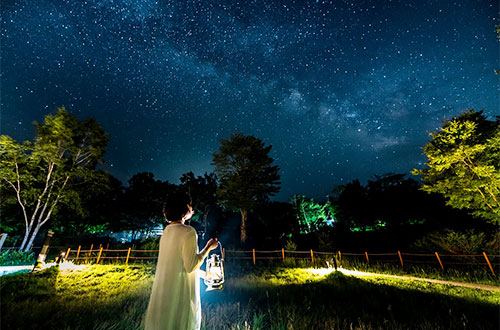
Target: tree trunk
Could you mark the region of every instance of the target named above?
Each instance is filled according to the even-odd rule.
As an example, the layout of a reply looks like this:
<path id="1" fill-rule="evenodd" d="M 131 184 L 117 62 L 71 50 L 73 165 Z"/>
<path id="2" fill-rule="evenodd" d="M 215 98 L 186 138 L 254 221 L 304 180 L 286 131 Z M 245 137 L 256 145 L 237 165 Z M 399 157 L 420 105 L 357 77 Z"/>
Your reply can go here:
<path id="1" fill-rule="evenodd" d="M 24 251 L 27 252 L 31 249 L 33 243 L 41 227 L 41 225 L 37 225 L 34 229 L 32 233 L 28 243 L 25 248 Z"/>
<path id="2" fill-rule="evenodd" d="M 247 219 L 248 213 L 246 209 L 242 209 L 240 210 L 242 218 L 241 223 L 241 235 L 240 237 L 241 243 L 245 243 L 246 239 L 247 239 L 246 226 Z"/>
<path id="3" fill-rule="evenodd" d="M 29 237 L 29 234 L 31 230 L 31 228 L 27 227 L 26 226 L 25 233 L 25 234 L 22 242 L 19 248 L 19 251 L 23 251 L 24 248 Z"/>

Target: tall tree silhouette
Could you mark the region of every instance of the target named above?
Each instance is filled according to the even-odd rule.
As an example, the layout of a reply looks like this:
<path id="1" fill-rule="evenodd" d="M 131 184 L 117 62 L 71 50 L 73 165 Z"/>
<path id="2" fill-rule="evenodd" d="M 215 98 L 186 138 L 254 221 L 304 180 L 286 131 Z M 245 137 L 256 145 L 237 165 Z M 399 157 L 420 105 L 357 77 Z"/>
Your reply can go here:
<path id="1" fill-rule="evenodd" d="M 269 196 L 275 195 L 280 189 L 280 183 L 279 166 L 273 165 L 274 159 L 268 156 L 272 146 L 264 146 L 264 142 L 253 136 L 246 136 L 241 133 L 235 133 L 229 139 L 220 139 L 220 148 L 219 152 L 213 155 L 213 165 L 215 165 L 215 172 L 219 180 L 219 187 L 217 190 L 217 195 L 222 206 L 227 209 L 241 212 L 241 234 L 240 239 L 243 244 L 247 239 L 246 226 L 248 215 L 248 211 L 255 207 L 260 203 L 268 200 Z"/>

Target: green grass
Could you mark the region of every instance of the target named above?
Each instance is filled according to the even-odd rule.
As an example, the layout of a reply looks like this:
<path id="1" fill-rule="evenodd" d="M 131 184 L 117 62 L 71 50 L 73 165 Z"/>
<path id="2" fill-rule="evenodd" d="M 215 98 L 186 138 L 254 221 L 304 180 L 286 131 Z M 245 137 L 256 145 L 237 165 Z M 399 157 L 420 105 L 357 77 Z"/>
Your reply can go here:
<path id="1" fill-rule="evenodd" d="M 227 281 L 222 291 L 202 292 L 203 329 L 460 329 L 494 329 L 498 327 L 498 312 L 500 305 L 500 292 L 494 292 L 415 281 L 373 277 L 361 279 L 334 272 L 327 275 L 317 275 L 305 269 L 289 268 L 249 268 L 227 265 Z M 5 276 L 1 278 L 1 329 L 140 329 L 143 316 L 147 306 L 153 279 L 154 265 L 125 266 L 121 265 L 100 265 L 76 271 L 58 271 L 55 267 L 38 273 Z"/>
<path id="2" fill-rule="evenodd" d="M 449 265 L 445 264 L 445 270 L 442 271 L 438 263 L 434 264 L 405 264 L 403 269 L 398 262 L 384 262 L 371 260 L 368 264 L 363 257 L 343 256 L 341 266 L 346 269 L 369 272 L 398 275 L 403 275 L 426 278 L 453 281 L 500 286 L 499 268 L 494 271 L 498 274 L 494 277 L 486 264 L 464 265 Z M 321 256 L 315 256 L 315 263 L 311 263 L 310 259 L 299 259 L 295 260 L 291 258 L 285 260 L 285 262 L 273 260 L 269 261 L 257 260 L 257 264 L 278 267 L 298 268 L 317 267 L 326 267 L 328 262 L 333 265 L 332 256 Z"/>

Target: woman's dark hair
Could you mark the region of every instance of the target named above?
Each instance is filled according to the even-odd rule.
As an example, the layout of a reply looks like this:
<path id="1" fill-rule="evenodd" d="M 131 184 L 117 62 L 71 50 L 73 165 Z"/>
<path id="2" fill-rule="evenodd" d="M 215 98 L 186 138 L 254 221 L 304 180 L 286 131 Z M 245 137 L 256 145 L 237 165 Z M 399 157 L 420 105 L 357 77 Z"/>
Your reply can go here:
<path id="1" fill-rule="evenodd" d="M 164 208 L 163 209 L 163 214 L 168 221 L 176 221 L 181 220 L 184 215 L 189 211 L 188 204 L 191 205 L 191 199 L 188 193 L 182 190 L 176 190 L 168 195 L 166 199 Z"/>

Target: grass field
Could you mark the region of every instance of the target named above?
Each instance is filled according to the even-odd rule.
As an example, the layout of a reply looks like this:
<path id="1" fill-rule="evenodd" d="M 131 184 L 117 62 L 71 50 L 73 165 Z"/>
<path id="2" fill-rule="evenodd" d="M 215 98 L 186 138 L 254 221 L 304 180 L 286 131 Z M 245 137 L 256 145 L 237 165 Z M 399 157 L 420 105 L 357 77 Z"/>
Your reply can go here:
<path id="1" fill-rule="evenodd" d="M 343 275 L 338 272 L 327 273 L 322 271 L 293 268 L 239 268 L 228 268 L 227 283 L 222 291 L 202 292 L 203 328 L 208 329 L 497 329 L 500 304 L 500 293 L 417 281 L 389 279 L 379 277 L 359 278 Z M 146 309 L 153 279 L 154 266 L 148 265 L 129 266 L 103 265 L 97 266 L 83 266 L 82 270 L 66 271 L 53 268 L 34 274 L 9 275 L 1 278 L 1 329 L 140 329 L 143 316 Z"/>

